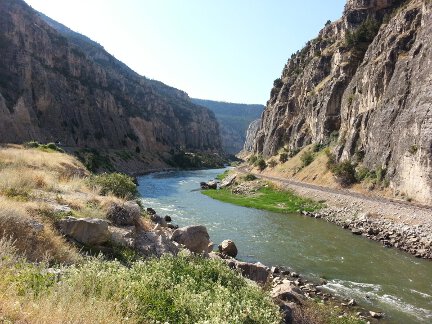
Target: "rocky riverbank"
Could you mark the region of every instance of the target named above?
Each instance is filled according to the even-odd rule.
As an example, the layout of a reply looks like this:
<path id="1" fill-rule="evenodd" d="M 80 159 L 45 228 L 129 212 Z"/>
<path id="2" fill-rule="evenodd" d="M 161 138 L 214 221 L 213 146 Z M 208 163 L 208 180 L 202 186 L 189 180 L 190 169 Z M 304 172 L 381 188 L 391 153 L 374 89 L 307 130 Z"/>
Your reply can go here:
<path id="1" fill-rule="evenodd" d="M 356 235 L 360 235 L 381 243 L 387 247 L 394 247 L 400 249 L 420 258 L 428 259 L 432 259 L 432 236 L 429 228 L 421 224 L 416 225 L 400 224 L 379 217 L 379 215 L 371 213 L 359 213 L 348 206 L 344 208 L 329 208 L 316 212 L 302 212 L 302 215 L 323 219 L 327 221 L 338 225 L 345 229 L 349 230 Z"/>

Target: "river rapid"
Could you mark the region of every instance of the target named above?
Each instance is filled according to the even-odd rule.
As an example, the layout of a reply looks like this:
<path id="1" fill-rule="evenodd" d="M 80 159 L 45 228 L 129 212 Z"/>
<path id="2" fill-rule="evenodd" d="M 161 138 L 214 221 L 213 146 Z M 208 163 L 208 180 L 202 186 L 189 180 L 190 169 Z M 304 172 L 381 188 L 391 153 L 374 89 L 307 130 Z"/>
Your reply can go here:
<path id="1" fill-rule="evenodd" d="M 208 181 L 226 169 L 210 170 L 162 172 L 143 176 L 138 179 L 140 193 L 145 206 L 154 208 L 160 215 L 171 215 L 174 223 L 183 226 L 198 224 L 206 226 L 213 242 L 218 244 L 225 239 L 232 239 L 237 245 L 239 252 L 238 259 L 251 262 L 259 261 L 267 265 L 277 265 L 287 267 L 311 280 L 326 279 L 325 289 L 337 295 L 348 298 L 353 298 L 361 305 L 367 309 L 382 311 L 386 314 L 386 323 L 432 323 L 432 261 L 419 259 L 395 249 L 389 249 L 365 238 L 354 235 L 333 224 L 321 220 L 294 214 L 280 214 L 237 206 L 214 200 L 200 193 L 198 184 L 202 181 Z"/>

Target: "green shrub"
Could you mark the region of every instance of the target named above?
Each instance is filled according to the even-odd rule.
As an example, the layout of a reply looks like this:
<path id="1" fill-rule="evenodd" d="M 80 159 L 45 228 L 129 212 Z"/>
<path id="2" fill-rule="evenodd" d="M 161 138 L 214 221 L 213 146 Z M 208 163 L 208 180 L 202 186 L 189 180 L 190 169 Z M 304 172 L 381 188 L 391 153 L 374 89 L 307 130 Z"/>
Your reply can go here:
<path id="1" fill-rule="evenodd" d="M 268 163 L 268 165 L 272 168 L 274 168 L 277 164 L 277 162 L 273 159 L 271 159 Z"/>
<path id="2" fill-rule="evenodd" d="M 244 176 L 244 180 L 247 181 L 252 181 L 257 179 L 258 178 L 254 175 L 252 174 L 248 174 Z"/>
<path id="3" fill-rule="evenodd" d="M 363 166 L 356 168 L 355 177 L 357 182 L 360 182 L 364 180 L 369 177 L 370 177 L 370 170 Z"/>
<path id="4" fill-rule="evenodd" d="M 23 144 L 25 148 L 37 148 L 46 152 L 50 152 L 53 151 L 57 152 L 64 153 L 64 150 L 56 145 L 55 143 L 41 144 L 39 142 L 35 141 L 31 141 Z"/>
<path id="5" fill-rule="evenodd" d="M 408 151 L 409 151 L 410 154 L 413 155 L 416 153 L 417 153 L 418 149 L 418 146 L 415 144 L 411 146 Z"/>
<path id="6" fill-rule="evenodd" d="M 130 199 L 137 196 L 138 192 L 135 184 L 132 177 L 119 173 L 105 173 L 98 175 L 94 175 L 90 177 L 89 181 L 91 186 L 98 186 L 101 188 L 100 194 L 105 195 L 111 193 L 118 197 L 123 198 Z"/>
<path id="7" fill-rule="evenodd" d="M 278 78 L 274 80 L 273 85 L 275 88 L 281 88 L 283 85 L 283 83 L 281 79 L 279 78 Z"/>
<path id="8" fill-rule="evenodd" d="M 288 161 L 288 154 L 286 153 L 281 153 L 279 157 L 279 161 L 282 163 L 284 163 Z"/>
<path id="9" fill-rule="evenodd" d="M 248 161 L 248 163 L 252 165 L 255 164 L 258 159 L 258 157 L 254 155 L 253 155 L 249 157 L 247 161 Z"/>
<path id="10" fill-rule="evenodd" d="M 297 155 L 300 151 L 300 150 L 299 148 L 295 148 L 291 150 L 290 149 L 289 156 L 289 157 L 293 157 Z"/>
<path id="11" fill-rule="evenodd" d="M 259 158 L 261 159 L 257 160 L 257 162 L 255 163 L 259 170 L 262 171 L 267 167 L 267 164 L 263 158 Z"/>
<path id="12" fill-rule="evenodd" d="M 345 38 L 346 45 L 351 48 L 364 51 L 366 46 L 372 42 L 379 30 L 380 24 L 376 19 L 371 18 L 367 18 L 358 28 L 351 32 L 347 32 Z"/>
<path id="13" fill-rule="evenodd" d="M 315 143 L 312 148 L 313 153 L 314 152 L 318 152 L 326 148 L 327 146 L 327 144 L 325 143 Z"/>
<path id="14" fill-rule="evenodd" d="M 25 148 L 37 148 L 41 145 L 36 141 L 29 141 L 31 142 L 27 142 L 23 144 Z"/>
<path id="15" fill-rule="evenodd" d="M 339 184 L 343 187 L 347 187 L 355 183 L 356 181 L 356 176 L 355 165 L 350 162 L 352 161 L 347 160 L 342 162 L 334 164 L 331 170 L 336 177 Z"/>
<path id="16" fill-rule="evenodd" d="M 329 136 L 329 144 L 333 144 L 337 143 L 338 138 L 339 136 L 339 132 L 335 130 L 336 131 L 332 131 Z"/>
<path id="17" fill-rule="evenodd" d="M 313 162 L 315 157 L 314 158 L 314 153 L 310 150 L 303 152 L 302 155 L 300 157 L 302 163 L 302 167 L 305 167 L 309 165 Z"/>
<path id="18" fill-rule="evenodd" d="M 75 152 L 77 157 L 84 165 L 89 171 L 94 172 L 98 171 L 100 169 L 111 171 L 114 171 L 114 168 L 111 162 L 109 157 L 100 153 L 100 152 L 95 149 L 81 149 Z"/>

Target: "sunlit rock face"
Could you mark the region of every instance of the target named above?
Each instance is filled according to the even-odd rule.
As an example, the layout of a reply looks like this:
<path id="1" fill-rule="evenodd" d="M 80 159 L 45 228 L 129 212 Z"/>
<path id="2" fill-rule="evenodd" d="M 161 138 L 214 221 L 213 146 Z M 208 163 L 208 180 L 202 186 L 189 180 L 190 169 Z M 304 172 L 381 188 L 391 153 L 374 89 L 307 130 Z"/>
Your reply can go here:
<path id="1" fill-rule="evenodd" d="M 343 17 L 323 28 L 317 38 L 307 43 L 305 47 L 289 59 L 280 78 L 276 79 L 253 145 L 255 153 L 271 156 L 284 146 L 287 150 L 299 148 L 311 143 L 324 143 L 337 136 L 338 144 L 334 152 L 339 160 L 356 159 L 360 154 L 363 165 L 372 170 L 381 169 L 386 171 L 386 178 L 394 190 L 424 202 L 432 203 L 432 114 L 432 52 L 431 48 L 432 16 L 432 2 L 419 0 L 403 1 L 358 1 L 350 0 L 346 5 Z M 348 46 L 348 37 L 372 21 L 377 24 L 376 31 L 368 41 Z"/>
<path id="2" fill-rule="evenodd" d="M 118 148 L 157 153 L 178 149 L 202 151 L 220 151 L 221 147 L 218 126 L 213 113 L 192 103 L 186 93 L 140 76 L 105 51 L 102 46 L 36 12 L 22 1 L 0 1 L 0 141 L 16 143 L 32 140 L 47 142 L 59 141 L 66 147 Z"/>

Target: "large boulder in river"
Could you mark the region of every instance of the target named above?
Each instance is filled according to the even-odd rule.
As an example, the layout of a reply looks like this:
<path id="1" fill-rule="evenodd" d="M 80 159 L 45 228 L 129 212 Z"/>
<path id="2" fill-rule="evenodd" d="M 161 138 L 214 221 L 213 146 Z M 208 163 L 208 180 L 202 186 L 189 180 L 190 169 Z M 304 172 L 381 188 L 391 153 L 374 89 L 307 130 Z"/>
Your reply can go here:
<path id="1" fill-rule="evenodd" d="M 109 240 L 111 235 L 108 229 L 108 221 L 100 219 L 78 219 L 71 217 L 58 221 L 58 225 L 62 233 L 80 243 L 88 245 L 99 245 L 105 243 Z"/>
<path id="2" fill-rule="evenodd" d="M 199 253 L 208 251 L 209 243 L 210 245 L 209 235 L 205 226 L 199 225 L 193 225 L 191 226 L 183 227 L 175 230 L 172 235 L 171 240 L 183 245 L 192 252 Z"/>
<path id="3" fill-rule="evenodd" d="M 114 225 L 121 226 L 131 226 L 135 224 L 137 220 L 141 217 L 141 211 L 139 205 L 135 202 L 127 202 L 122 204 L 113 203 L 109 208 L 106 216 L 108 220 L 110 220 Z"/>
<path id="4" fill-rule="evenodd" d="M 224 240 L 218 247 L 220 253 L 234 258 L 236 257 L 238 252 L 237 248 L 235 244 L 232 240 Z"/>

